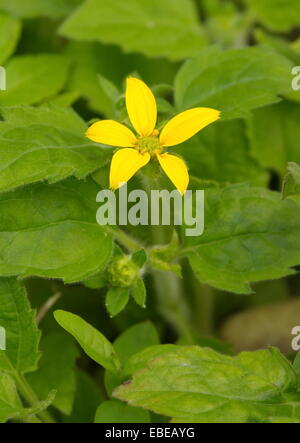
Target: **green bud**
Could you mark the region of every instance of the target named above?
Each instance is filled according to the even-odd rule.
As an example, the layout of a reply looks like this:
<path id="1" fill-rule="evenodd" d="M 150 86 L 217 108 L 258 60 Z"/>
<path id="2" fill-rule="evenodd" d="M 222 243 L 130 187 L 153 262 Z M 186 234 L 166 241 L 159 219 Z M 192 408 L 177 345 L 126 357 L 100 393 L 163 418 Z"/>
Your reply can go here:
<path id="1" fill-rule="evenodd" d="M 112 261 L 108 268 L 108 277 L 110 282 L 112 286 L 126 288 L 132 287 L 136 282 L 139 276 L 139 267 L 132 261 L 130 256 L 123 256 L 117 258 Z"/>

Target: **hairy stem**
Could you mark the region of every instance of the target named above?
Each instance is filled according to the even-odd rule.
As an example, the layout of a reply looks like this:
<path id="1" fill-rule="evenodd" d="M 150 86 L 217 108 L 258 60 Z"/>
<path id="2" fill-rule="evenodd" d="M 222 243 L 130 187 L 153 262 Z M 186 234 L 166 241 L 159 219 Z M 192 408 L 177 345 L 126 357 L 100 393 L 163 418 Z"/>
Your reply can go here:
<path id="1" fill-rule="evenodd" d="M 111 235 L 120 243 L 130 252 L 136 252 L 142 248 L 142 246 L 139 242 L 129 235 L 124 231 L 117 227 L 113 227 L 105 226 L 105 231 Z"/>
<path id="2" fill-rule="evenodd" d="M 37 406 L 39 402 L 39 400 L 37 396 L 31 387 L 26 380 L 22 374 L 16 373 L 15 375 L 15 379 L 19 390 L 22 396 L 28 403 L 33 408 Z M 41 421 L 41 422 L 46 423 L 55 423 L 55 422 L 49 413 L 45 410 L 35 414 L 39 417 L 39 419 L 36 416 L 31 417 L 34 423 L 38 423 L 40 418 Z"/>

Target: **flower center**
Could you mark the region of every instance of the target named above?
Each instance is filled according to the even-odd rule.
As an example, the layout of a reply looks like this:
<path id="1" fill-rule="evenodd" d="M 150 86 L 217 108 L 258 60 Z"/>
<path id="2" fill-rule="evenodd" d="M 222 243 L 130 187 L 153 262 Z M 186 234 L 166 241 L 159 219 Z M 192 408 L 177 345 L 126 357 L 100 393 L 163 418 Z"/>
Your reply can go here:
<path id="1" fill-rule="evenodd" d="M 149 136 L 147 137 L 143 137 L 139 138 L 137 143 L 137 147 L 142 154 L 146 153 L 144 152 L 149 152 L 150 155 L 154 157 L 155 153 L 160 153 L 163 149 L 161 145 L 160 146 L 159 138 L 155 136 Z"/>

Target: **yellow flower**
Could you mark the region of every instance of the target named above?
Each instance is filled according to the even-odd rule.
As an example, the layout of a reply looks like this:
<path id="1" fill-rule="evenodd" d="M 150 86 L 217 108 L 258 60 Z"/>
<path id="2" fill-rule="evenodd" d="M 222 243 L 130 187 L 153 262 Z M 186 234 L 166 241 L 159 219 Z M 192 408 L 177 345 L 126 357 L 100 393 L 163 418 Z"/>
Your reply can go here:
<path id="1" fill-rule="evenodd" d="M 202 129 L 220 118 L 220 111 L 208 108 L 194 108 L 178 114 L 167 123 L 160 132 L 156 129 L 157 117 L 157 107 L 155 98 L 149 87 L 139 79 L 128 77 L 126 91 L 126 105 L 130 121 L 137 133 L 136 136 L 127 126 L 112 120 L 105 120 L 95 123 L 88 129 L 86 136 L 94 142 L 122 148 L 115 153 L 112 159 L 110 173 L 110 188 L 114 190 L 118 189 L 122 183 L 127 182 L 135 173 L 149 162 L 152 157 L 156 157 L 162 168 L 178 190 L 183 195 L 188 187 L 189 177 L 187 167 L 182 159 L 163 151 L 164 149 L 182 143 L 193 136 Z"/>

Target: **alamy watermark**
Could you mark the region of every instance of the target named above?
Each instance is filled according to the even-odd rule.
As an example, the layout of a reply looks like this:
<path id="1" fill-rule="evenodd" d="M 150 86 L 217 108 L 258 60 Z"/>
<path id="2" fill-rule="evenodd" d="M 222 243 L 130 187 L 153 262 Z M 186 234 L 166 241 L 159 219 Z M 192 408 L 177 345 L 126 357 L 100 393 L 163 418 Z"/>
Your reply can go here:
<path id="1" fill-rule="evenodd" d="M 291 345 L 293 350 L 296 351 L 300 351 L 300 326 L 297 326 L 293 328 L 291 332 L 292 335 L 295 336 L 293 340 Z"/>
<path id="2" fill-rule="evenodd" d="M 2 327 L 0 325 L 0 351 L 6 350 L 6 330 Z"/>
<path id="3" fill-rule="evenodd" d="M 170 192 L 166 190 L 150 190 L 150 198 L 145 190 L 134 190 L 128 193 L 127 184 L 123 184 L 119 191 L 118 200 L 116 193 L 110 190 L 103 190 L 98 193 L 96 201 L 103 204 L 98 209 L 96 218 L 99 225 L 122 226 L 129 225 L 136 226 L 140 225 L 145 226 L 149 225 L 154 226 L 168 226 L 172 225 L 177 226 L 185 225 L 185 235 L 189 237 L 202 235 L 204 231 L 204 190 L 198 190 L 194 191 L 188 190 L 182 197 L 177 190 Z"/>
<path id="4" fill-rule="evenodd" d="M 292 74 L 294 77 L 292 81 L 292 89 L 295 91 L 299 91 L 300 89 L 300 66 L 296 66 L 292 68 Z"/>

